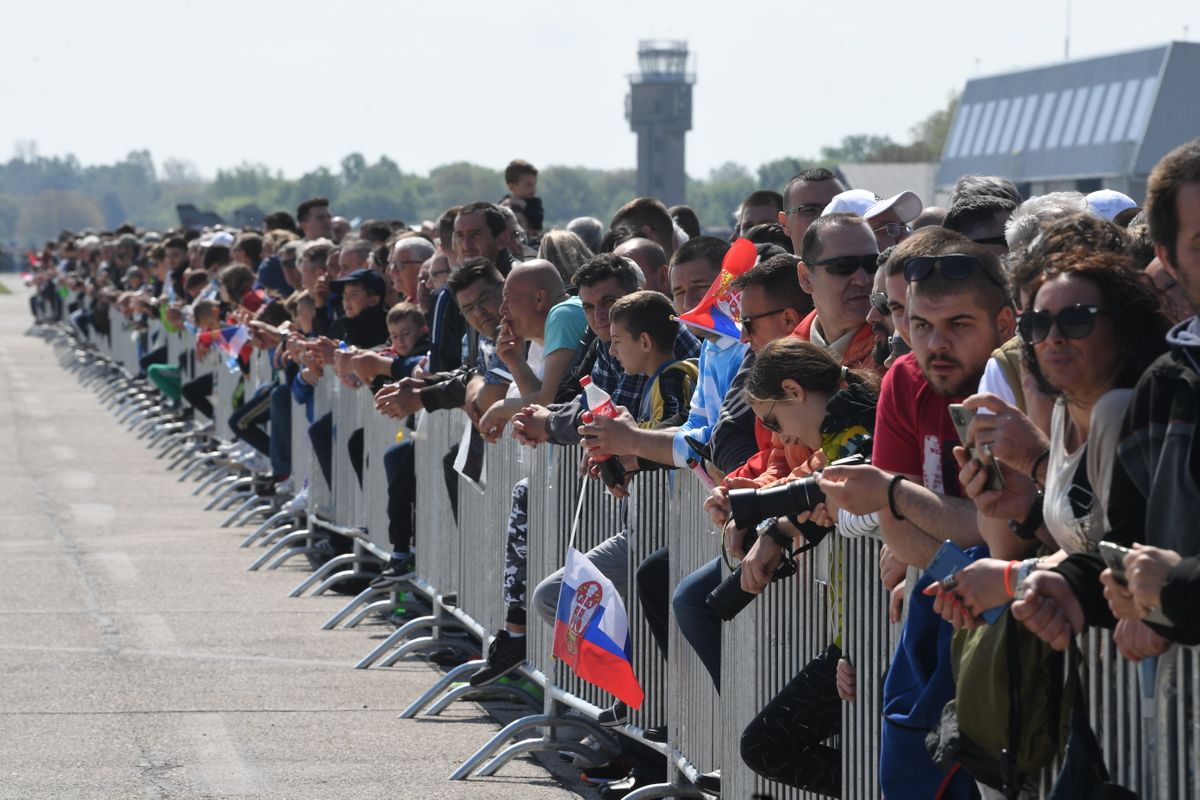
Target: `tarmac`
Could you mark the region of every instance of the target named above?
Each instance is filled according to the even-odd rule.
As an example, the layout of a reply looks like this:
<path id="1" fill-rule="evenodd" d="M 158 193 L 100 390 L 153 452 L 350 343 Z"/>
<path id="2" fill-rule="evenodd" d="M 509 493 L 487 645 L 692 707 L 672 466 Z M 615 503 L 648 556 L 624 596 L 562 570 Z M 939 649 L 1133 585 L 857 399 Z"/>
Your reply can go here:
<path id="1" fill-rule="evenodd" d="M 559 799 L 597 796 L 572 778 L 574 770 L 553 757 L 517 759 L 494 777 L 449 782 L 450 773 L 518 711 L 460 701 L 437 718 L 397 719 L 398 712 L 435 681 L 441 672 L 416 657 L 385 669 L 355 670 L 351 666 L 393 628 L 381 623 L 350 630 L 322 631 L 319 626 L 346 601 L 342 595 L 289 599 L 288 592 L 307 574 L 299 562 L 268 573 L 245 570 L 256 553 L 237 547 L 247 530 L 219 528 L 223 514 L 201 511 L 203 504 L 56 361 L 52 348 L 41 338 L 24 335 L 31 323 L 25 291 L 11 276 L 2 278 L 14 293 L 0 296 L 0 553 L 6 571 L 0 583 L 0 798 L 318 798 Z"/>

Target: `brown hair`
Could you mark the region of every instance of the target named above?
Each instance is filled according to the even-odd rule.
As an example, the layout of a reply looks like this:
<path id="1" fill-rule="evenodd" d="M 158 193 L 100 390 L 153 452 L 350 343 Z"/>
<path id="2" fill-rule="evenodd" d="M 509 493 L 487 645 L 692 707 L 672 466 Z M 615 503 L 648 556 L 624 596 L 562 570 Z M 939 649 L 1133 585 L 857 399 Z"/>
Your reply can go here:
<path id="1" fill-rule="evenodd" d="M 844 368 L 830 351 L 811 342 L 792 337 L 786 337 L 770 343 L 758 353 L 745 381 L 744 392 L 749 401 L 782 400 L 786 397 L 782 384 L 784 379 L 793 379 L 806 390 L 829 397 L 841 389 L 843 381 L 848 385 L 864 385 L 878 393 L 878 379 L 874 372 Z"/>
<path id="2" fill-rule="evenodd" d="M 1179 218 L 1177 196 L 1181 184 L 1200 182 L 1200 137 L 1179 146 L 1161 159 L 1152 170 L 1148 181 L 1145 208 L 1151 236 L 1155 244 L 1163 246 L 1166 250 L 1170 267 L 1176 268 L 1177 254 L 1176 249 L 1179 227 Z"/>
<path id="3" fill-rule="evenodd" d="M 506 184 L 515 184 L 523 175 L 531 175 L 535 177 L 538 175 L 538 170 L 530 162 L 520 159 L 515 159 L 506 166 L 504 174 Z"/>
<path id="4" fill-rule="evenodd" d="M 426 318 L 420 306 L 414 303 L 404 302 L 400 302 L 393 306 L 388 312 L 386 318 L 386 324 L 391 325 L 410 319 L 414 321 L 418 327 L 422 327 L 426 325 Z"/>
<path id="5" fill-rule="evenodd" d="M 649 334 L 656 349 L 666 352 L 673 352 L 674 344 L 680 326 L 673 318 L 676 309 L 666 296 L 656 291 L 641 290 L 626 295 L 618 299 L 611 308 L 609 314 L 610 321 L 615 324 L 619 324 L 634 337 L 639 337 L 644 333 Z"/>

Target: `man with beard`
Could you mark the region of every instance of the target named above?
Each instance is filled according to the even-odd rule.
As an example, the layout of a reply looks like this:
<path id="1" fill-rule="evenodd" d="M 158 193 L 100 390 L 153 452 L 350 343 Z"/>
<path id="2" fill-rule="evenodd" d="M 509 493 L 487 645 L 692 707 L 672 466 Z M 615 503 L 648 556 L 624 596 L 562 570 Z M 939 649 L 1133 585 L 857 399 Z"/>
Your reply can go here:
<path id="1" fill-rule="evenodd" d="M 959 496 L 958 469 L 951 452 L 960 441 L 947 409 L 975 391 L 992 351 L 1014 334 L 1015 317 L 998 259 L 990 250 L 959 235 L 943 231 L 943 240 L 926 254 L 906 259 L 903 270 L 908 283 L 907 313 L 913 353 L 900 357 L 884 378 L 878 403 L 872 466 L 826 468 L 819 483 L 831 503 L 858 515 L 878 511 L 883 538 L 894 558 L 924 570 L 947 538 L 964 548 L 982 544 L 974 504 Z M 925 733 L 937 726 L 944 704 L 955 696 L 949 651 L 952 629 L 932 611 L 933 600 L 920 592 L 932 581 L 927 575 L 914 588 L 902 638 L 884 686 L 885 721 L 880 760 L 881 788 L 888 797 L 933 796 L 946 777 L 932 762 L 924 747 Z M 974 789 L 965 775 L 956 775 L 946 797 L 970 796 Z M 931 662 L 917 666 L 909 657 L 918 651 Z"/>

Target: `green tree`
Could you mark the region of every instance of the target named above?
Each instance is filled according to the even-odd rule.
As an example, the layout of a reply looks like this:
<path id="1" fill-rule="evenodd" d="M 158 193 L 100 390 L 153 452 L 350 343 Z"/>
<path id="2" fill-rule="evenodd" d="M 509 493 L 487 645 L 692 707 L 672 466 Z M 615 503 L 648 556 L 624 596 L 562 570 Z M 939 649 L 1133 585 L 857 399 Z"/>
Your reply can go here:
<path id="1" fill-rule="evenodd" d="M 81 231 L 85 229 L 99 230 L 104 227 L 105 218 L 96 201 L 79 192 L 50 190 L 40 193 L 23 203 L 17 225 L 17 237 L 22 243 L 29 244 L 55 238 L 64 230 Z"/>

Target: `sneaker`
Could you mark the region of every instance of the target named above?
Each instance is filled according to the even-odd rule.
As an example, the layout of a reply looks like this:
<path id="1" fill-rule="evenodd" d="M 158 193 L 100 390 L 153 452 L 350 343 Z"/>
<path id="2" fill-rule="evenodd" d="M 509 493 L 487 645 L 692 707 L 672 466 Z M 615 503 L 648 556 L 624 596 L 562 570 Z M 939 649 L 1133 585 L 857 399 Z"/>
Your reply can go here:
<path id="1" fill-rule="evenodd" d="M 627 705 L 622 701 L 617 701 L 614 705 L 601 711 L 597 718 L 598 724 L 604 727 L 616 727 L 628 723 L 629 719 L 629 710 Z"/>
<path id="2" fill-rule="evenodd" d="M 457 648 L 451 647 L 448 647 L 430 652 L 427 659 L 434 665 L 447 669 L 451 669 L 472 660 L 472 656 L 466 652 Z"/>
<path id="3" fill-rule="evenodd" d="M 487 656 L 487 665 L 470 677 L 469 682 L 473 687 L 485 686 L 525 664 L 526 652 L 526 637 L 512 638 L 507 630 L 500 630 L 490 645 Z"/>
<path id="4" fill-rule="evenodd" d="M 644 738 L 648 741 L 661 744 L 668 742 L 668 728 L 666 724 L 648 727 L 644 731 Z"/>
<path id="5" fill-rule="evenodd" d="M 721 791 L 721 770 L 719 769 L 699 775 L 695 784 L 697 788 L 709 795 L 720 797 Z"/>
<path id="6" fill-rule="evenodd" d="M 401 556 L 392 556 L 387 566 L 369 585 L 373 588 L 383 588 L 400 582 L 415 574 L 415 557 L 411 554 L 405 554 Z"/>

